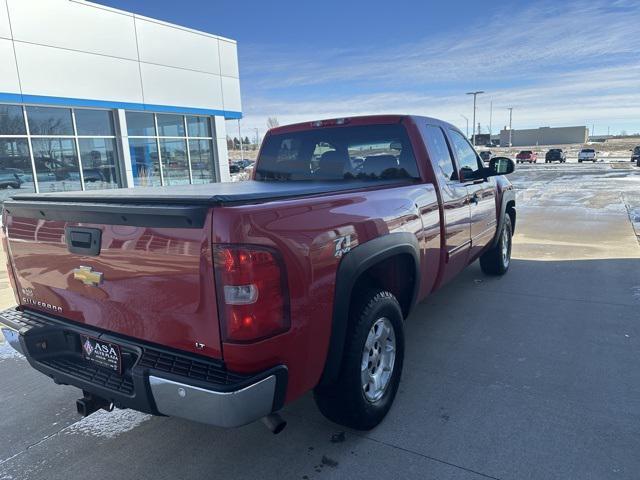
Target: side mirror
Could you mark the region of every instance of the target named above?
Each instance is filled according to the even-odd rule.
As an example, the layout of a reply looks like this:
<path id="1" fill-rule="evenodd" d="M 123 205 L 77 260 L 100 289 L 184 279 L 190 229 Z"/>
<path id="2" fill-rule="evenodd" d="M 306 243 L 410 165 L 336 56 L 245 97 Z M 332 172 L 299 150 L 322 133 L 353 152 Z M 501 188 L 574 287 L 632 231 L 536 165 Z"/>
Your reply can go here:
<path id="1" fill-rule="evenodd" d="M 502 175 L 506 175 L 512 173 L 515 169 L 515 164 L 513 160 L 509 158 L 505 157 L 495 157 L 490 160 L 488 168 L 486 168 L 484 172 L 487 177 Z"/>

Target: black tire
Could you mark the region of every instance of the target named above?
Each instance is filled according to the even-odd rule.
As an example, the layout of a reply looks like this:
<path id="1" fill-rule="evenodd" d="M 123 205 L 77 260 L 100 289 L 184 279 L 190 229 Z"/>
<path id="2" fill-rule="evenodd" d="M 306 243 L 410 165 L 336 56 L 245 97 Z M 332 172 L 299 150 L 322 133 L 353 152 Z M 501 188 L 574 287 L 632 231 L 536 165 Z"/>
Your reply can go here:
<path id="1" fill-rule="evenodd" d="M 338 379 L 333 385 L 318 387 L 314 390 L 314 399 L 321 413 L 330 420 L 341 425 L 358 430 L 370 430 L 381 422 L 391 407 L 396 395 L 402 372 L 404 353 L 404 335 L 402 310 L 397 300 L 390 292 L 373 289 L 357 294 L 358 298 L 352 305 L 350 313 L 350 321 L 345 342 L 343 359 Z M 393 329 L 395 336 L 395 358 L 389 379 L 381 397 L 374 401 L 366 398 L 362 383 L 361 368 L 366 341 L 372 327 L 382 318 L 386 318 Z"/>
<path id="2" fill-rule="evenodd" d="M 503 275 L 509 270 L 512 245 L 512 226 L 510 216 L 505 213 L 505 218 L 500 236 L 496 245 L 486 252 L 480 258 L 480 263 L 482 271 L 488 275 Z M 503 254 L 503 242 L 507 242 L 506 249 L 507 247 L 506 258 Z"/>

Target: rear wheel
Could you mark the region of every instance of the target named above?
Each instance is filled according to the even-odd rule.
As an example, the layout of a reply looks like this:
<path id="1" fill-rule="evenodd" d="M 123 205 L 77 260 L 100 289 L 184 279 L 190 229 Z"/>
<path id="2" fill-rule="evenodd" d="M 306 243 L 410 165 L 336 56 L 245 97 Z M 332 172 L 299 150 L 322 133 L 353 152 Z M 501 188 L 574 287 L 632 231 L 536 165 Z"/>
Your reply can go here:
<path id="1" fill-rule="evenodd" d="M 403 316 L 399 303 L 391 293 L 381 290 L 369 290 L 352 305 L 342 365 L 338 380 L 335 384 L 316 388 L 314 394 L 316 404 L 324 416 L 336 423 L 359 430 L 370 430 L 380 423 L 390 409 L 396 395 L 402 371 L 404 352 Z"/>
<path id="2" fill-rule="evenodd" d="M 504 222 L 500 236 L 496 245 L 486 252 L 480 258 L 480 263 L 482 271 L 486 274 L 491 275 L 502 275 L 506 273 L 510 265 L 511 252 L 512 246 L 512 226 L 510 216 L 505 214 Z"/>

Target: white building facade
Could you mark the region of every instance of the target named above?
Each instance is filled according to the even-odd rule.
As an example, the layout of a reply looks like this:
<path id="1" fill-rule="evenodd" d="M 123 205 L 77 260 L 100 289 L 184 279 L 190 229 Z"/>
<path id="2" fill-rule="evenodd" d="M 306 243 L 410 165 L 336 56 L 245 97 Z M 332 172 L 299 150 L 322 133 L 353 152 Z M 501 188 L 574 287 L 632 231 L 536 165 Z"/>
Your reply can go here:
<path id="1" fill-rule="evenodd" d="M 0 201 L 10 195 L 10 189 L 41 192 L 204 183 L 229 180 L 225 120 L 242 118 L 236 41 L 80 0 L 0 0 Z"/>

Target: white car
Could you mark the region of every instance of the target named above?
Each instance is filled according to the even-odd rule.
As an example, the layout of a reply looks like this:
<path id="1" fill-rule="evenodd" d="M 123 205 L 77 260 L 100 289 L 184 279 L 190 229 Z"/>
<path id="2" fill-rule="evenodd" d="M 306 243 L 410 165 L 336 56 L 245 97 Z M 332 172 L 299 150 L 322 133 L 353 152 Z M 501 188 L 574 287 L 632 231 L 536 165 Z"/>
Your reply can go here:
<path id="1" fill-rule="evenodd" d="M 578 155 L 578 162 L 581 163 L 584 161 L 591 161 L 595 163 L 597 160 L 596 151 L 593 149 L 588 148 L 585 148 L 581 149 Z"/>

